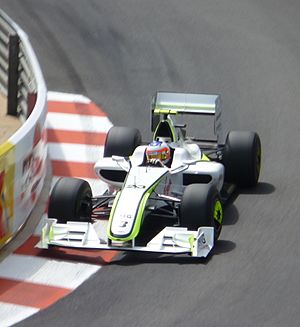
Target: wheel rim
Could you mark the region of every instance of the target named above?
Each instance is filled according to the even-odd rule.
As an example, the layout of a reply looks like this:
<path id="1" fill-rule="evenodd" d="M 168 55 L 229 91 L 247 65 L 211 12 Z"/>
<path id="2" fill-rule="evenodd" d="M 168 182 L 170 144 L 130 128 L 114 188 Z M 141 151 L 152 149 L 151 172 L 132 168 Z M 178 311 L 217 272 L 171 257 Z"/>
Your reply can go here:
<path id="1" fill-rule="evenodd" d="M 89 219 L 91 215 L 92 206 L 91 205 L 91 195 L 89 194 L 87 194 L 82 200 L 80 203 L 78 215 L 79 215 L 78 219 Z"/>
<path id="2" fill-rule="evenodd" d="M 214 220 L 218 222 L 220 224 L 222 224 L 223 218 L 223 212 L 222 205 L 220 201 L 221 200 L 216 200 L 214 204 L 213 213 Z"/>
<path id="3" fill-rule="evenodd" d="M 213 211 L 214 227 L 217 238 L 221 230 L 223 219 L 223 210 L 222 205 L 219 199 L 218 199 L 214 202 Z"/>
<path id="4" fill-rule="evenodd" d="M 261 163 L 261 146 L 259 142 L 256 149 L 255 164 L 255 178 L 257 182 L 260 173 Z"/>

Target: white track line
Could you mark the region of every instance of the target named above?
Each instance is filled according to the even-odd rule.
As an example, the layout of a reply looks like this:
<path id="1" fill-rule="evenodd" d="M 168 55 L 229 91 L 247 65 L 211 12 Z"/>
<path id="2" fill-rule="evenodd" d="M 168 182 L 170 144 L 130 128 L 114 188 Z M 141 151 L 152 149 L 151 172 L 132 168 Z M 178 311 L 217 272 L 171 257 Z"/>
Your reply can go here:
<path id="1" fill-rule="evenodd" d="M 49 91 L 47 96 L 48 100 L 49 101 L 68 102 L 73 102 L 78 103 L 87 104 L 91 103 L 91 100 L 88 98 L 82 95 L 67 93 L 63 93 L 59 92 Z"/>
<path id="2" fill-rule="evenodd" d="M 99 116 L 79 115 L 74 114 L 58 113 L 53 113 L 49 112 L 47 116 L 47 128 L 49 129 L 71 131 L 89 132 L 98 133 L 105 133 L 109 130 L 112 125 L 108 118 Z"/>
<path id="3" fill-rule="evenodd" d="M 90 163 L 95 163 L 103 154 L 104 147 L 100 146 L 80 144 L 54 143 L 48 143 L 48 147 L 49 153 L 51 160 L 56 160 L 73 162 Z"/>
<path id="4" fill-rule="evenodd" d="M 38 308 L 34 308 L 32 307 L 13 304 L 2 302 L 0 302 L 0 323 L 1 327 L 6 327 L 11 326 L 16 323 L 27 318 L 32 315 L 38 312 L 39 310 Z"/>
<path id="5" fill-rule="evenodd" d="M 73 290 L 81 284 L 92 275 L 98 271 L 101 267 L 96 265 L 90 264 L 71 262 L 61 261 L 26 255 L 12 254 L 4 260 L 0 266 L 0 277 L 10 279 L 28 282 L 45 285 L 65 288 Z"/>

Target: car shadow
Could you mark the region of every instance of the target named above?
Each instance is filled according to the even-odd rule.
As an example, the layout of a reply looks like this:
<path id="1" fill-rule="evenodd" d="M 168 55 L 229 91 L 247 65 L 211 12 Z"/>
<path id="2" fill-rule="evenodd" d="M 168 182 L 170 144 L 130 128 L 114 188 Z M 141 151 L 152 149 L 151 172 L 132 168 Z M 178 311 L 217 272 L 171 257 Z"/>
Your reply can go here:
<path id="1" fill-rule="evenodd" d="M 185 265 L 190 264 L 197 265 L 201 264 L 202 265 L 206 265 L 210 261 L 211 257 L 203 258 L 197 258 L 182 254 L 180 255 L 175 255 L 151 253 L 139 253 L 133 252 L 131 253 L 125 253 L 120 257 L 116 260 L 109 263 L 109 265 L 128 266 L 140 265 L 145 264 L 175 264 L 179 265 L 183 264 Z"/>
<path id="2" fill-rule="evenodd" d="M 233 204 L 227 204 L 225 208 L 224 209 L 224 213 L 223 226 L 228 226 L 236 224 L 239 218 L 239 214 L 237 209 L 235 205 Z"/>
<path id="3" fill-rule="evenodd" d="M 118 256 L 109 263 L 107 263 L 110 265 L 129 266 L 145 264 L 167 264 L 202 265 L 206 265 L 212 260 L 214 256 L 231 252 L 236 248 L 236 244 L 234 242 L 226 240 L 218 240 L 210 253 L 207 258 L 202 258 L 192 257 L 186 254 L 182 254 L 178 255 L 174 254 L 160 254 L 156 253 L 136 252 L 123 252 L 123 255 Z"/>
<path id="4" fill-rule="evenodd" d="M 233 242 L 228 240 L 225 240 L 221 239 L 223 240 L 218 240 L 215 245 L 210 254 L 211 254 L 212 258 L 215 255 L 223 254 L 228 253 L 232 251 L 236 248 L 236 243 Z"/>
<path id="5" fill-rule="evenodd" d="M 255 187 L 249 188 L 242 188 L 238 189 L 238 193 L 241 194 L 250 194 L 265 195 L 274 193 L 276 189 L 274 185 L 266 182 L 259 182 Z"/>
<path id="6" fill-rule="evenodd" d="M 272 194 L 276 190 L 275 186 L 269 183 L 263 182 L 259 182 L 256 187 L 248 188 L 237 188 L 230 197 L 227 202 L 224 206 L 224 217 L 223 224 L 224 226 L 228 226 L 236 224 L 238 222 L 239 216 L 238 210 L 234 203 L 237 199 L 239 195 L 243 194 L 248 195 L 263 195 Z"/>

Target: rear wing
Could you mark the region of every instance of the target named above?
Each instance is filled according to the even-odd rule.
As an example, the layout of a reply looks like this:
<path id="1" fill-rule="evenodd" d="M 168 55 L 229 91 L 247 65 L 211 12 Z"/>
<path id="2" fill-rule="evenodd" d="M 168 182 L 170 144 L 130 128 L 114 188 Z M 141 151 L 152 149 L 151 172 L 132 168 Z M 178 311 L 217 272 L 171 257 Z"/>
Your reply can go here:
<path id="1" fill-rule="evenodd" d="M 214 116 L 214 134 L 219 145 L 222 135 L 221 108 L 220 95 L 196 94 L 161 92 L 157 92 L 152 99 L 151 114 L 151 129 L 153 133 L 161 120 L 166 119 L 170 115 L 195 115 Z"/>

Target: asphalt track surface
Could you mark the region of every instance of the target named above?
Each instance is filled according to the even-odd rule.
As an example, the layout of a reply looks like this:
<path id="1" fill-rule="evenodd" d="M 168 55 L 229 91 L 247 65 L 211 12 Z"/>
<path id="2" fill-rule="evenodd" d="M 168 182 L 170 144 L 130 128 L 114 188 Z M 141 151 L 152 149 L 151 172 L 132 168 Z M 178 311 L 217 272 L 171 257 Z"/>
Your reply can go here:
<path id="1" fill-rule="evenodd" d="M 150 135 L 148 125 L 150 97 L 157 90 L 185 91 L 222 94 L 226 129 L 256 130 L 261 136 L 263 147 L 263 164 L 260 183 L 255 190 L 244 190 L 226 210 L 226 220 L 220 239 L 210 259 L 198 261 L 184 256 L 177 257 L 133 254 L 120 256 L 101 270 L 70 295 L 49 308 L 22 322 L 18 326 L 243 326 L 298 326 L 300 319 L 300 253 L 299 249 L 300 185 L 299 163 L 300 151 L 300 22 L 299 18 L 300 2 L 296 0 L 212 0 L 208 1 L 188 0 L 143 1 L 137 0 L 68 0 L 0 0 L 1 7 L 27 31 L 39 58 L 49 89 L 84 94 L 103 107 L 115 125 L 138 126 L 146 138 Z"/>

